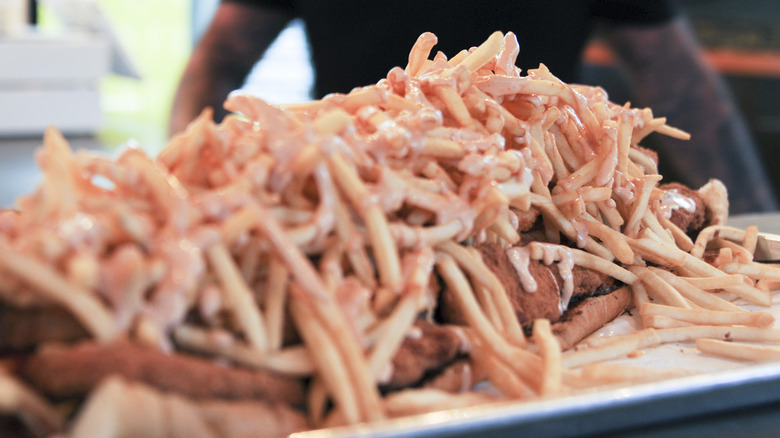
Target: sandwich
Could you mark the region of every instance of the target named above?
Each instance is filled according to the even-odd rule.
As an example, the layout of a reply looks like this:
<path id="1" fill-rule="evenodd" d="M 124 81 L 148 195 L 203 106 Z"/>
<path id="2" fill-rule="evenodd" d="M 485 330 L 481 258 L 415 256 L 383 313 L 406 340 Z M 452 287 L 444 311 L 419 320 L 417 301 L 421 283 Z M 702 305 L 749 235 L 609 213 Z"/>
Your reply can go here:
<path id="1" fill-rule="evenodd" d="M 376 84 L 302 104 L 276 106 L 243 92 L 233 92 L 224 105 L 234 114 L 215 125 L 208 109 L 154 158 L 129 145 L 112 158 L 84 151 L 74 152 L 56 129 L 48 129 L 37 158 L 45 175 L 38 189 L 18 200 L 18 208 L 0 212 L 0 345 L 11 403 L 4 407 L 4 426 L 35 435 L 70 433 L 74 436 L 279 436 L 307 429 L 369 422 L 427 411 L 566 391 L 559 357 L 611 320 L 649 300 L 636 292 L 658 268 L 677 276 L 701 276 L 719 268 L 691 255 L 703 230 L 725 225 L 728 212 L 727 190 L 716 179 L 698 189 L 661 182 L 654 153 L 638 145 L 651 132 L 688 138 L 649 110 L 612 103 L 602 88 L 565 84 L 543 66 L 525 73 L 513 66 L 518 47 L 514 34 L 497 32 L 478 47 L 450 56 L 432 52 L 436 36 L 424 33 L 411 51 L 407 66 L 394 68 Z M 766 297 L 753 282 L 723 289 L 762 301 Z M 488 381 L 493 393 L 475 390 Z"/>

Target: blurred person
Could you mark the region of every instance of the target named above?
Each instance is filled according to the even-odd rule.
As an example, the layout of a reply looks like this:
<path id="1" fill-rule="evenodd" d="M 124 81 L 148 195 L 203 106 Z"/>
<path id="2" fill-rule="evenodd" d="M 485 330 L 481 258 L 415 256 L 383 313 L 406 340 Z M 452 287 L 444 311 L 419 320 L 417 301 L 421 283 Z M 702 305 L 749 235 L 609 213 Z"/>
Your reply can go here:
<path id="1" fill-rule="evenodd" d="M 662 165 L 676 180 L 696 189 L 712 178 L 719 178 L 729 189 L 732 213 L 775 211 L 778 207 L 772 185 L 760 160 L 756 146 L 721 77 L 706 64 L 686 21 L 670 2 L 635 0 L 549 0 L 532 2 L 500 0 L 486 2 L 442 0 L 398 0 L 379 2 L 355 0 L 221 0 L 206 32 L 196 46 L 182 76 L 174 101 L 170 123 L 171 133 L 179 132 L 207 106 L 214 108 L 217 122 L 226 114 L 222 104 L 230 92 L 241 87 L 251 69 L 290 21 L 300 17 L 305 24 L 315 76 L 313 94 L 316 99 L 333 92 L 347 93 L 355 87 L 377 83 L 393 66 L 405 66 L 410 50 L 419 35 L 427 30 L 437 35 L 438 43 L 433 49 L 451 57 L 463 49 L 479 45 L 495 30 L 515 32 L 521 48 L 516 65 L 525 71 L 543 63 L 564 82 L 576 82 L 585 45 L 596 29 L 614 52 L 636 95 L 635 106 L 649 106 L 656 116 L 666 116 L 669 124 L 693 134 L 690 142 L 655 137 L 653 147 L 658 151 Z"/>

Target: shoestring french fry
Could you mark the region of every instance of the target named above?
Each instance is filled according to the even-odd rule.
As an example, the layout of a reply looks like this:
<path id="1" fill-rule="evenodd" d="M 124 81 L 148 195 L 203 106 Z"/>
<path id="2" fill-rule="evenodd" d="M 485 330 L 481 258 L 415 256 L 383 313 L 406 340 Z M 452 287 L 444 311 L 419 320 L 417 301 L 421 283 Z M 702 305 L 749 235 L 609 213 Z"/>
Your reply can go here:
<path id="1" fill-rule="evenodd" d="M 496 317 L 511 342 L 523 346 L 527 342 L 516 316 L 511 311 L 511 305 L 506 296 L 503 285 L 493 272 L 487 268 L 479 255 L 465 248 L 450 241 L 436 247 L 450 256 L 473 278 L 474 283 L 485 288 L 485 300 L 490 300 L 496 312 Z"/>
<path id="2" fill-rule="evenodd" d="M 176 343 L 185 349 L 222 356 L 245 366 L 270 370 L 283 373 L 304 376 L 311 376 L 314 372 L 314 368 L 305 350 L 300 347 L 292 347 L 281 349 L 268 353 L 262 353 L 251 347 L 244 344 L 227 332 L 216 330 L 211 330 L 189 325 L 180 325 L 175 328 L 172 335 Z"/>
<path id="3" fill-rule="evenodd" d="M 30 429 L 37 436 L 47 436 L 61 433 L 65 430 L 66 420 L 63 414 L 56 409 L 54 405 L 42 397 L 27 385 L 13 376 L 4 372 L 0 372 L 0 411 L 4 416 L 17 415 Z"/>
<path id="4" fill-rule="evenodd" d="M 756 345 L 704 338 L 696 339 L 696 346 L 701 352 L 738 360 L 760 362 L 780 359 L 780 347 L 763 345 Z"/>
<path id="5" fill-rule="evenodd" d="M 761 311 L 752 312 L 734 311 L 718 311 L 694 309 L 650 303 L 645 303 L 640 310 L 641 315 L 661 315 L 680 320 L 698 324 L 713 325 L 741 325 L 765 328 L 771 327 L 774 323 L 775 319 L 770 313 Z"/>
<path id="6" fill-rule="evenodd" d="M 622 364 L 608 363 L 595 363 L 586 365 L 581 368 L 581 373 L 578 377 L 584 384 L 599 385 L 624 384 L 633 384 L 663 380 L 667 379 L 694 375 L 693 371 L 678 368 L 666 369 L 657 369 L 645 366 L 634 366 Z"/>
<path id="7" fill-rule="evenodd" d="M 744 311 L 742 308 L 732 303 L 702 289 L 696 286 L 696 278 L 679 277 L 666 270 L 650 267 L 649 270 L 671 286 L 683 297 L 692 303 L 701 307 L 713 310 L 732 311 Z M 738 277 L 728 277 L 734 281 L 730 282 L 722 278 L 720 288 L 732 285 L 740 285 L 744 284 L 743 280 Z M 710 285 L 713 283 L 708 281 L 705 285 Z"/>
<path id="8" fill-rule="evenodd" d="M 648 314 L 640 315 L 641 323 L 644 328 L 652 328 L 657 329 L 687 327 L 693 324 L 692 322 L 675 319 L 664 315 Z"/>
<path id="9" fill-rule="evenodd" d="M 692 308 L 691 304 L 686 300 L 678 290 L 664 280 L 662 276 L 647 267 L 633 266 L 629 270 L 637 276 L 639 281 L 643 283 L 648 296 L 657 302 L 661 302 L 671 306 L 683 308 Z"/>
<path id="10" fill-rule="evenodd" d="M 569 368 L 581 367 L 583 365 L 606 361 L 612 359 L 623 357 L 640 349 L 659 344 L 661 342 L 654 329 L 648 328 L 626 336 L 622 336 L 612 341 L 608 341 L 596 346 L 594 346 L 564 353 L 561 358 L 564 367 Z"/>
<path id="11" fill-rule="evenodd" d="M 472 361 L 487 377 L 488 381 L 502 394 L 512 399 L 522 399 L 533 395 L 534 391 L 506 364 L 499 358 L 486 348 L 476 348 L 470 356 Z"/>

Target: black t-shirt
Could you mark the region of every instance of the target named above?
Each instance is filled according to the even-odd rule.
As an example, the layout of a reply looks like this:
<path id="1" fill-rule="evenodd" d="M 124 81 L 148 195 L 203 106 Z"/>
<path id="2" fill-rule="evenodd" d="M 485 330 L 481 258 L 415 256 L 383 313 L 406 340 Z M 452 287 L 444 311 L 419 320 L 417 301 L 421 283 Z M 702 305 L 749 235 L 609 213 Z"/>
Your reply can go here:
<path id="1" fill-rule="evenodd" d="M 292 18 L 299 17 L 305 22 L 315 74 L 315 95 L 319 97 L 330 92 L 348 92 L 354 87 L 376 83 L 393 67 L 406 65 L 409 52 L 419 35 L 427 31 L 437 34 L 438 42 L 434 49 L 450 57 L 462 50 L 481 44 L 495 30 L 515 32 L 521 48 L 516 65 L 524 70 L 535 68 L 543 62 L 554 75 L 569 83 L 576 78 L 581 53 L 596 21 L 601 20 L 613 25 L 630 24 L 654 24 L 669 20 L 674 14 L 672 5 L 664 1 L 576 0 L 561 1 L 555 0 L 516 1 L 506 0 L 467 1 L 447 0 L 396 0 L 377 2 L 369 0 L 225 0 L 284 10 Z"/>

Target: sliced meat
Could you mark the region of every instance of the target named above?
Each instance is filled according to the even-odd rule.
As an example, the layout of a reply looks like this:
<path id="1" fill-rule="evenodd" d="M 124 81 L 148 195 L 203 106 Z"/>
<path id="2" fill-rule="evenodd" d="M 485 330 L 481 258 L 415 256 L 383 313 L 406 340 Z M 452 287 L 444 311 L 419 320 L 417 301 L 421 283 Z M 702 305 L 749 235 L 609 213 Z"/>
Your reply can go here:
<path id="1" fill-rule="evenodd" d="M 71 342 L 87 338 L 88 334 L 71 314 L 55 306 L 23 308 L 6 305 L 0 305 L 0 334 L 0 351 L 17 350 L 28 350 L 46 341 Z"/>
<path id="2" fill-rule="evenodd" d="M 407 336 L 392 361 L 392 372 L 390 380 L 383 385 L 383 389 L 392 390 L 415 385 L 421 382 L 427 375 L 440 370 L 455 360 L 464 348 L 465 338 L 457 327 L 434 324 L 420 318 L 415 324 L 415 328 L 411 336 Z"/>
<path id="3" fill-rule="evenodd" d="M 622 287 L 607 294 L 585 298 L 567 312 L 561 320 L 552 325 L 552 330 L 558 339 L 562 349 L 567 350 L 573 347 L 577 343 L 621 314 L 628 308 L 630 300 L 630 288 Z"/>
<path id="4" fill-rule="evenodd" d="M 661 201 L 662 208 L 668 208 L 671 214 L 670 221 L 676 225 L 685 232 L 695 234 L 701 229 L 705 223 L 707 213 L 707 209 L 703 199 L 697 191 L 678 183 L 671 183 L 658 187 L 666 192 Z"/>
<path id="5" fill-rule="evenodd" d="M 561 317 L 561 292 L 564 282 L 554 262 L 550 267 L 538 261 L 530 261 L 529 270 L 537 285 L 537 290 L 533 292 L 525 292 L 515 267 L 507 255 L 504 247 L 492 243 L 477 246 L 487 267 L 496 274 L 503 285 L 511 302 L 515 313 L 521 325 L 528 326 L 535 318 L 547 318 L 553 323 Z M 576 266 L 572 270 L 574 288 L 573 297 L 586 296 L 609 291 L 615 287 L 615 280 L 598 272 Z M 464 321 L 454 300 L 445 290 L 440 301 L 439 317 L 444 321 L 463 325 Z"/>
<path id="6" fill-rule="evenodd" d="M 48 396 L 58 399 L 81 398 L 94 388 L 105 378 L 111 375 L 118 375 L 130 381 L 143 382 L 164 391 L 170 391 L 197 399 L 206 398 L 233 399 L 259 399 L 271 402 L 281 402 L 296 406 L 304 405 L 304 386 L 299 379 L 271 373 L 266 371 L 224 366 L 212 360 L 179 354 L 172 354 L 126 342 L 107 344 L 85 342 L 71 348 L 45 348 L 22 363 L 18 372 L 36 388 Z"/>

